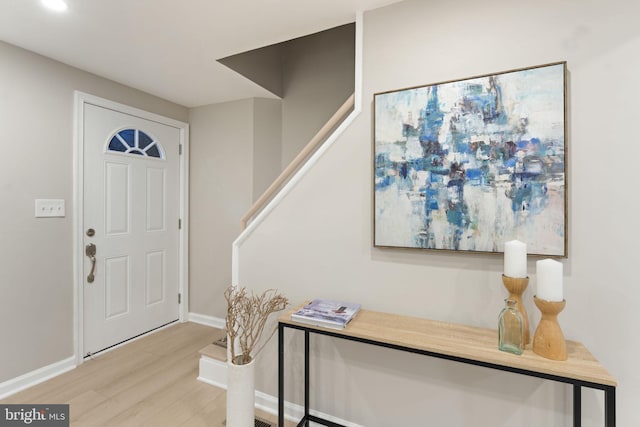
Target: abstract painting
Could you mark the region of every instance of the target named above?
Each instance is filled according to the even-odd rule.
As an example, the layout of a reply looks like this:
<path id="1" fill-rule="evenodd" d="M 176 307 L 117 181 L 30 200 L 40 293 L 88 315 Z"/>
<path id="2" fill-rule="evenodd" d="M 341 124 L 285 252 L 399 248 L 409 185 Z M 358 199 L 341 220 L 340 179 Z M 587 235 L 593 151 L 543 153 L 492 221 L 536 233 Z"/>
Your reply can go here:
<path id="1" fill-rule="evenodd" d="M 527 253 L 548 256 L 566 256 L 567 233 L 565 148 L 566 136 L 566 62 L 561 62 L 453 81 L 374 94 L 374 246 L 399 247 L 471 252 L 503 252 L 505 242 L 515 239 L 527 243 Z"/>

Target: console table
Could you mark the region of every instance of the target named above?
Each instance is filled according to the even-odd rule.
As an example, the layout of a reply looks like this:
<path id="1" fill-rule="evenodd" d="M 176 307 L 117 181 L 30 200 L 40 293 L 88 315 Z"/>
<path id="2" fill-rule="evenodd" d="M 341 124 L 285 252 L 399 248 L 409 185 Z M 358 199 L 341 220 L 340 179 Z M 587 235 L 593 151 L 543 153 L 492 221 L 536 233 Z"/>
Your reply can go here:
<path id="1" fill-rule="evenodd" d="M 278 426 L 284 426 L 284 377 L 285 373 L 284 358 L 285 353 L 284 336 L 287 328 L 304 332 L 304 415 L 297 426 L 308 426 L 310 421 L 332 427 L 345 427 L 309 413 L 309 364 L 309 344 L 310 334 L 317 334 L 389 348 L 489 368 L 565 383 L 573 385 L 573 411 L 574 427 L 581 427 L 581 387 L 604 390 L 605 416 L 605 427 L 614 427 L 616 418 L 616 381 L 582 344 L 574 341 L 567 341 L 568 361 L 555 361 L 543 358 L 532 352 L 530 345 L 521 356 L 498 351 L 498 339 L 496 330 L 461 325 L 366 310 L 361 310 L 344 330 L 336 330 L 299 323 L 291 320 L 290 316 L 295 309 L 279 318 L 278 329 L 279 362 L 278 371 Z"/>

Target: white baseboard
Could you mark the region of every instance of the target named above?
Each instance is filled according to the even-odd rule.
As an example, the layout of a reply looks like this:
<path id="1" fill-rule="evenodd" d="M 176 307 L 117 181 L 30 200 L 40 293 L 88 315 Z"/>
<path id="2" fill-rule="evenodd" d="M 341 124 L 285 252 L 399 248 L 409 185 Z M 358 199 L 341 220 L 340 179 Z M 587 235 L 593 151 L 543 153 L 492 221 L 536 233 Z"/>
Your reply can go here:
<path id="1" fill-rule="evenodd" d="M 256 408 L 276 416 L 278 412 L 278 402 L 276 397 L 256 390 L 255 395 L 255 404 Z M 290 402 L 285 401 L 284 405 L 285 419 L 297 424 L 304 415 L 304 407 Z"/>
<path id="2" fill-rule="evenodd" d="M 0 399 L 3 399 L 18 392 L 74 369 L 76 365 L 74 356 L 68 358 L 52 364 L 27 373 L 15 378 L 6 381 L 0 384 Z"/>
<path id="3" fill-rule="evenodd" d="M 277 416 L 278 404 L 278 398 L 256 390 L 255 398 L 256 408 Z M 287 401 L 285 401 L 284 404 L 285 419 L 292 422 L 297 423 L 301 420 L 304 415 L 304 407 Z M 364 427 L 360 425 L 337 417 L 314 410 L 310 410 L 310 414 L 347 427 Z"/>
<path id="4" fill-rule="evenodd" d="M 226 363 L 206 356 L 201 356 L 199 364 L 199 373 L 198 380 L 203 382 L 226 390 L 227 386 L 227 368 Z M 256 390 L 255 395 L 255 404 L 256 408 L 271 414 L 277 415 L 278 405 L 278 398 Z M 304 407 L 290 402 L 285 401 L 285 419 L 297 423 L 304 415 Z M 327 414 L 312 410 L 310 412 L 314 415 L 348 427 L 362 427 L 362 426 Z"/>
<path id="5" fill-rule="evenodd" d="M 204 315 L 190 312 L 187 317 L 187 321 L 204 325 L 220 329 L 225 329 L 226 326 L 225 319 L 219 318 L 212 316 Z"/>

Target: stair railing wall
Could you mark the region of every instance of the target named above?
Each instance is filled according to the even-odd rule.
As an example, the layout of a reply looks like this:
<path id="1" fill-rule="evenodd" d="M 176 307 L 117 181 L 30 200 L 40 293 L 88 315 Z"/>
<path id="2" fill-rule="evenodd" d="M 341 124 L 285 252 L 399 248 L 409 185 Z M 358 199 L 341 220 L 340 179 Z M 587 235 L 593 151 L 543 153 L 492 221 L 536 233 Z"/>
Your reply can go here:
<path id="1" fill-rule="evenodd" d="M 356 15 L 355 48 L 355 77 L 354 92 L 318 132 L 299 154 L 254 204 L 241 219 L 241 232 L 232 245 L 232 286 L 238 286 L 240 278 L 240 248 L 242 244 L 267 215 L 271 212 L 306 173 L 331 146 L 359 115 L 362 107 L 362 72 L 363 60 L 362 55 L 363 43 L 363 14 L 359 11 Z"/>

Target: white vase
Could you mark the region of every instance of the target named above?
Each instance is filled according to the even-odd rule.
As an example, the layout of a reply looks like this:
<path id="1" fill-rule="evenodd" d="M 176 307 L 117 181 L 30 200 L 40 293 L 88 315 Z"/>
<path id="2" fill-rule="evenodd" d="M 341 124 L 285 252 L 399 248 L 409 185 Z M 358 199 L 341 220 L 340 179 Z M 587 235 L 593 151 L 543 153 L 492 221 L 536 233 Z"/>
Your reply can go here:
<path id="1" fill-rule="evenodd" d="M 251 362 L 243 365 L 237 365 L 230 362 L 227 363 L 227 392 L 226 409 L 227 427 L 254 427 L 255 423 L 255 364 L 253 359 Z"/>

